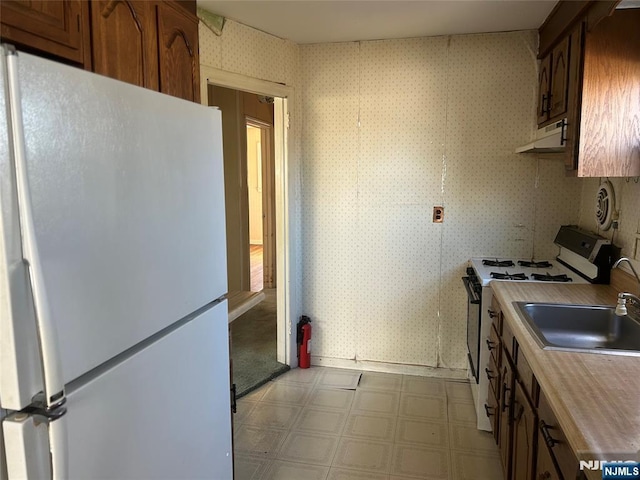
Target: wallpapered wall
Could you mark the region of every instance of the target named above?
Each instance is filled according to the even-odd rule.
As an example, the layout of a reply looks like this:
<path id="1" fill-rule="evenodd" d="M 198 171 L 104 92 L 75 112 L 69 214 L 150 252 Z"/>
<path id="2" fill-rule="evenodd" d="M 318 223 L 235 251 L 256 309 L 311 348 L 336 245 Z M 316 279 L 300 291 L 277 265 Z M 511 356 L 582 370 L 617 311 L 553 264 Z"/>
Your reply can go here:
<path id="1" fill-rule="evenodd" d="M 466 295 L 460 279 L 470 256 L 495 255 L 548 258 L 558 254 L 552 242 L 559 225 L 578 222 L 581 180 L 565 177 L 561 160 L 539 160 L 534 156 L 513 154 L 514 148 L 533 136 L 537 69 L 535 32 L 508 33 L 301 46 L 302 146 L 303 310 L 314 319 L 314 354 L 321 357 L 457 368 L 466 368 Z M 432 224 L 432 206 L 445 205 L 445 223 Z"/>
<path id="2" fill-rule="evenodd" d="M 598 231 L 595 215 L 596 196 L 600 183 L 606 179 L 591 178 L 583 180 L 582 198 L 579 225 L 589 230 L 597 232 L 601 235 L 612 240 L 614 244 L 622 248 L 621 254 L 633 260 L 636 271 L 640 272 L 640 183 L 636 183 L 639 179 L 613 178 L 608 179 L 613 184 L 616 202 L 616 209 L 619 213 L 619 230 L 611 229 L 607 231 Z"/>

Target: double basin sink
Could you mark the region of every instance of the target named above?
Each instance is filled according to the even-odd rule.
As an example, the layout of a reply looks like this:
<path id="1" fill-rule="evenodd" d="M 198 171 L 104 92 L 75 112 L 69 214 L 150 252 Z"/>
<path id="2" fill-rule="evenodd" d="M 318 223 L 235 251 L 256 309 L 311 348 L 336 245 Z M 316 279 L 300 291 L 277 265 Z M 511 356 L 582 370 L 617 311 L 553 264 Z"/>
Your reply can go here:
<path id="1" fill-rule="evenodd" d="M 543 349 L 574 351 L 593 353 L 640 356 L 640 322 L 629 316 L 616 316 L 614 307 L 604 306 L 555 304 L 547 303 L 514 302 L 516 309 L 537 341 Z"/>

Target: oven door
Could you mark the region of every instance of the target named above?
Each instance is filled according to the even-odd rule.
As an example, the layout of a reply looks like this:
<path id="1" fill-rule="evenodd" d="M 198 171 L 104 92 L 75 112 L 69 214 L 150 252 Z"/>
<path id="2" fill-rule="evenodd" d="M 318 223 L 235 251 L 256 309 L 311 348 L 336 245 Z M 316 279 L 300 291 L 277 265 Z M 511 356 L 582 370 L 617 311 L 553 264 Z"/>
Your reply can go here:
<path id="1" fill-rule="evenodd" d="M 468 355 L 471 372 L 478 384 L 479 377 L 479 363 L 480 341 L 481 302 L 481 290 L 476 287 L 470 276 L 462 278 L 467 294 L 467 337 Z"/>

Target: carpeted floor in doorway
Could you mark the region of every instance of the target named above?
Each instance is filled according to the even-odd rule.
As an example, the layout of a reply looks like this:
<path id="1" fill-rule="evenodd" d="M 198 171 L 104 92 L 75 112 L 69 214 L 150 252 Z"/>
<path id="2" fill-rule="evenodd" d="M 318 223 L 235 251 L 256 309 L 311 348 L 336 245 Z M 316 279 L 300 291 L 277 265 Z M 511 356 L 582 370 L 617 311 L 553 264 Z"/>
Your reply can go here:
<path id="1" fill-rule="evenodd" d="M 232 344 L 233 376 L 232 382 L 236 384 L 237 399 L 246 394 L 289 369 L 289 367 L 276 361 L 276 321 L 277 317 L 276 300 L 276 289 L 264 289 L 266 299 L 231 323 Z"/>

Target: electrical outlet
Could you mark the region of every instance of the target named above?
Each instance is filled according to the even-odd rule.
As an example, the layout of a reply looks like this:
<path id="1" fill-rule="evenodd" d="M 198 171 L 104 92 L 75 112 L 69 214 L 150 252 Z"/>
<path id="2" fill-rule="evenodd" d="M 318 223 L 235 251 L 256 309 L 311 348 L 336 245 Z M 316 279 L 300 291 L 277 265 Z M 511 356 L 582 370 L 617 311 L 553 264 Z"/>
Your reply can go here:
<path id="1" fill-rule="evenodd" d="M 444 207 L 442 206 L 434 206 L 433 209 L 433 223 L 443 223 L 444 217 Z"/>

